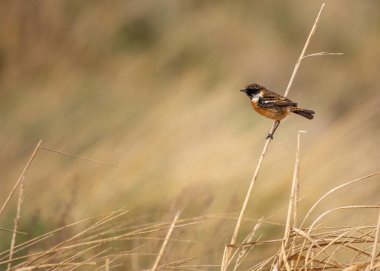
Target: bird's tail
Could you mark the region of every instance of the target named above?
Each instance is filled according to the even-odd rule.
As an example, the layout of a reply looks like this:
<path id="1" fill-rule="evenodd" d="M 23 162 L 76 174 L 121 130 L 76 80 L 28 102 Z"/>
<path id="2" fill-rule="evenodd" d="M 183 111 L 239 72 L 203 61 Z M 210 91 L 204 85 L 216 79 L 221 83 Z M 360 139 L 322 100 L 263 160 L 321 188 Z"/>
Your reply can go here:
<path id="1" fill-rule="evenodd" d="M 310 120 L 314 118 L 314 116 L 315 112 L 312 110 L 304 109 L 296 107 L 292 108 L 291 107 L 291 112 L 292 112 L 306 118 Z"/>

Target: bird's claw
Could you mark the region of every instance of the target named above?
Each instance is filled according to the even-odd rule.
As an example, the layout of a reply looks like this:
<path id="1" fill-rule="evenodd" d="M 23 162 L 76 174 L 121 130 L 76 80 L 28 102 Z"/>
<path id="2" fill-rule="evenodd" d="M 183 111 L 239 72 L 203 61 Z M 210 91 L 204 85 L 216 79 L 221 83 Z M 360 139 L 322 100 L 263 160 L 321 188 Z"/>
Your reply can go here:
<path id="1" fill-rule="evenodd" d="M 267 137 L 266 138 L 266 139 L 270 139 L 273 140 L 273 134 L 272 133 L 268 133 Z"/>

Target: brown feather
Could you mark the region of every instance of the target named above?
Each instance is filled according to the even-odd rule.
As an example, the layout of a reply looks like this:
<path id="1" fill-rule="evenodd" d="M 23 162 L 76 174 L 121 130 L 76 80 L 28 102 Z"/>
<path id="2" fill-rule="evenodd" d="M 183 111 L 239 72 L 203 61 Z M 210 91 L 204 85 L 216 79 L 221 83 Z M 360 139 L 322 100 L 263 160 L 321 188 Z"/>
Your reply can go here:
<path id="1" fill-rule="evenodd" d="M 314 118 L 314 115 L 312 115 L 316 113 L 312 110 L 305 109 L 294 107 L 296 108 L 290 108 L 290 111 L 301 116 L 306 118 L 310 120 Z"/>

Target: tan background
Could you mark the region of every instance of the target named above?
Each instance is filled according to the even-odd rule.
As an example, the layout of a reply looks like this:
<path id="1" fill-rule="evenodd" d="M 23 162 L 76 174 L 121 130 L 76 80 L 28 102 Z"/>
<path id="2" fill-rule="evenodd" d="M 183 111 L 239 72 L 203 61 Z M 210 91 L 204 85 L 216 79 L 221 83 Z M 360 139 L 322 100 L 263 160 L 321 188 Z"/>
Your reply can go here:
<path id="1" fill-rule="evenodd" d="M 320 1 L 68 1 L 17 1 L 0 2 L 0 143 L 1 198 L 5 199 L 39 139 L 43 139 L 43 146 L 116 164 L 118 169 L 41 150 L 28 173 L 21 226 L 26 231 L 34 231 L 37 223 L 43 230 L 126 205 L 131 211 L 131 217 L 151 221 L 170 219 L 178 208 L 184 217 L 212 214 L 236 214 L 239 210 L 267 133 L 272 123 L 253 112 L 246 97 L 237 90 L 252 82 L 260 83 L 282 94 L 320 6 Z M 248 208 L 248 217 L 254 218 L 274 216 L 273 221 L 283 221 L 294 161 L 297 129 L 308 130 L 302 139 L 301 162 L 301 210 L 305 210 L 324 192 L 343 182 L 379 170 L 380 100 L 380 1 L 329 0 L 308 52 L 343 52 L 344 56 L 329 56 L 306 59 L 302 64 L 288 97 L 317 112 L 313 122 L 293 115 L 281 125 L 269 150 Z M 223 246 L 230 237 L 234 220 L 217 219 L 198 227 L 192 234 L 195 241 L 202 241 L 179 253 L 201 256 L 209 263 L 219 263 Z M 378 202 L 379 185 L 374 181 L 347 189 L 326 201 L 318 212 L 340 205 Z M 350 222 L 372 221 L 373 213 L 369 211 L 354 215 L 341 212 L 335 219 Z M 2 218 L 3 226 L 11 227 L 15 205 L 14 201 Z M 223 224 L 225 230 L 219 230 L 217 239 L 213 233 Z M 267 227 L 271 234 L 275 228 Z"/>

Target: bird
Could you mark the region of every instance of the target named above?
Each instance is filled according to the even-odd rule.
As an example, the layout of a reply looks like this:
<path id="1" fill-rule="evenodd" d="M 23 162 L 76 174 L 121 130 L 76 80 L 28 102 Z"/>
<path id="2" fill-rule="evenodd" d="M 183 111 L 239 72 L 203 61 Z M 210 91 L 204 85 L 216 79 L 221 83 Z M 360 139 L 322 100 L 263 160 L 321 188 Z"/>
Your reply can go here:
<path id="1" fill-rule="evenodd" d="M 254 110 L 260 114 L 275 121 L 274 131 L 268 134 L 267 138 L 273 139 L 273 136 L 281 121 L 286 118 L 289 113 L 293 113 L 301 116 L 310 120 L 314 118 L 315 112 L 312 110 L 299 108 L 297 103 L 281 95 L 269 90 L 263 86 L 253 83 L 240 90 L 246 94 L 249 98 L 251 100 L 251 104 Z"/>

